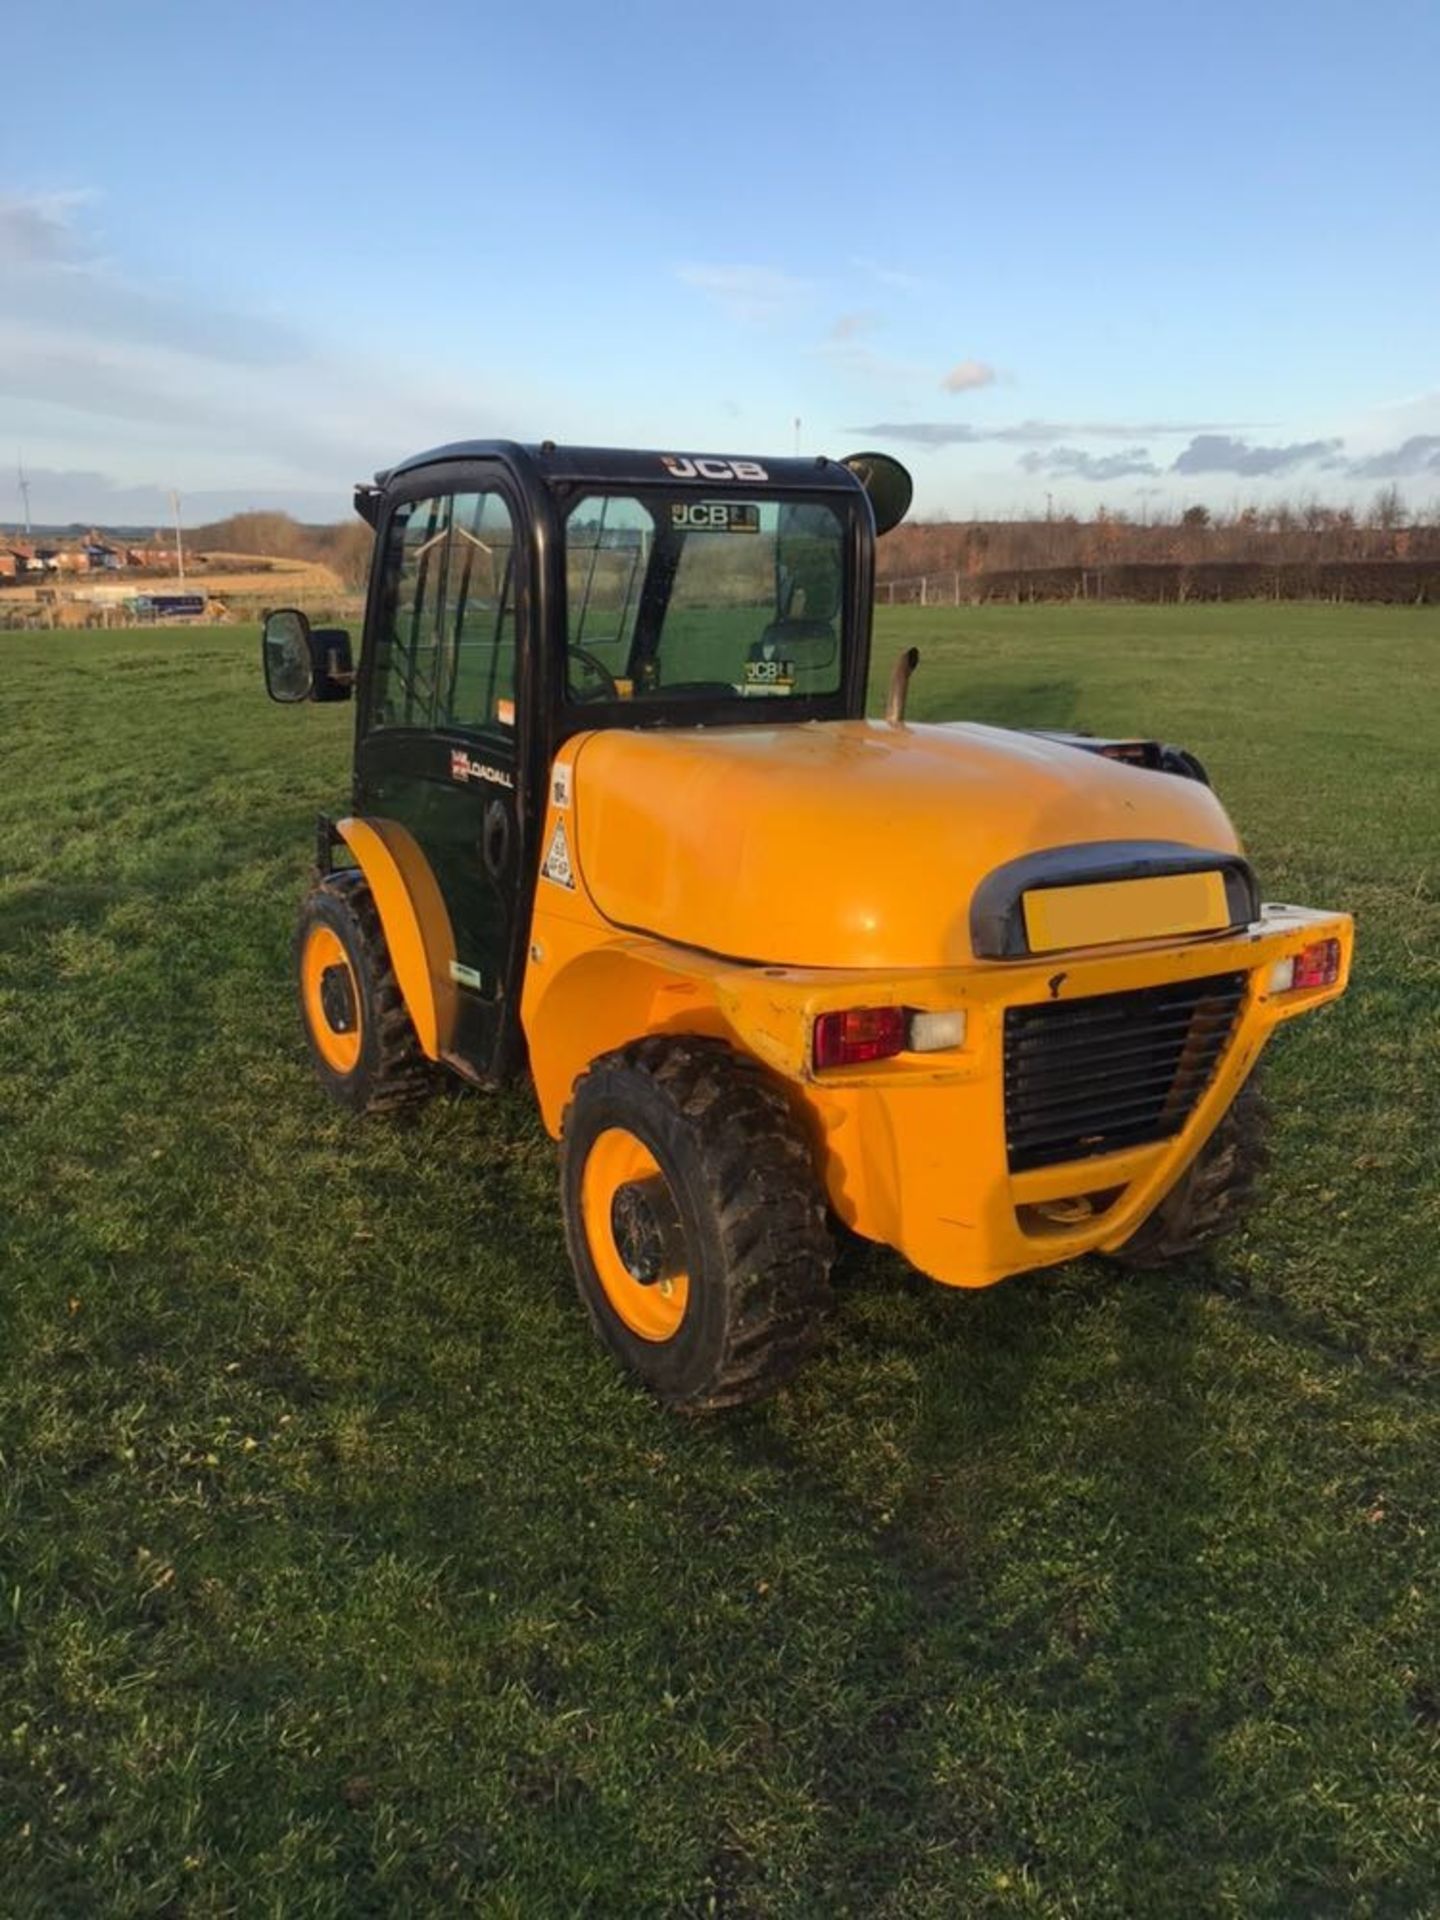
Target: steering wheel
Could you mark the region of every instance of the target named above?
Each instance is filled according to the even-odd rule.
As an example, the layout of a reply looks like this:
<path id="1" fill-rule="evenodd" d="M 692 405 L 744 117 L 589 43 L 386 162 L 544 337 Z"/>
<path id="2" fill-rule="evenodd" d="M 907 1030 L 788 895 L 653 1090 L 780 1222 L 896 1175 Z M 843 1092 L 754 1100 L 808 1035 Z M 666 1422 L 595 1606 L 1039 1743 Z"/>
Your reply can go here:
<path id="1" fill-rule="evenodd" d="M 616 679 L 604 662 L 586 648 L 572 644 L 567 647 L 567 655 L 577 658 L 593 679 L 600 682 L 598 692 L 585 692 L 576 694 L 574 689 L 570 690 L 573 696 L 582 699 L 619 699 L 619 688 Z"/>

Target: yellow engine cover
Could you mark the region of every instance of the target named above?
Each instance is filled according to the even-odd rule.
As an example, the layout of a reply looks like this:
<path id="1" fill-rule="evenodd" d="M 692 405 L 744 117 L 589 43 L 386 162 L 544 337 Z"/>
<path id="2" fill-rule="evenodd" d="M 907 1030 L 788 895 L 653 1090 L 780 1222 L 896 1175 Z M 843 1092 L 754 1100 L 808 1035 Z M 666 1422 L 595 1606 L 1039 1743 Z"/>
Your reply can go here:
<path id="1" fill-rule="evenodd" d="M 982 725 L 925 725 L 859 721 L 673 732 L 606 730 L 572 743 L 578 861 L 584 884 L 602 915 L 619 926 L 737 959 L 796 967 L 905 969 L 963 965 L 972 961 L 969 908 L 977 884 L 1000 865 L 1041 850 L 1096 841 L 1163 840 L 1223 854 L 1240 850 L 1234 830 L 1214 793 L 1198 782 L 1128 766 L 1064 744 Z M 1143 939 L 1149 934 L 1143 897 L 1134 896 L 1115 931 L 1097 930 L 1096 938 Z M 1178 932 L 1175 898 L 1157 898 L 1156 938 Z M 1198 930 L 1208 911 L 1197 892 L 1188 923 Z"/>

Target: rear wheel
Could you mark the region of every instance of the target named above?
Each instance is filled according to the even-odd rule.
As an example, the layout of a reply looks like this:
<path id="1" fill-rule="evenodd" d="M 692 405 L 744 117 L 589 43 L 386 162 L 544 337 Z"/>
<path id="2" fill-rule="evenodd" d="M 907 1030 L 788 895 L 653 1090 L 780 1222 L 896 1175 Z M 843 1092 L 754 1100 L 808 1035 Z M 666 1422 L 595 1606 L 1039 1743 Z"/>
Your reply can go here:
<path id="1" fill-rule="evenodd" d="M 369 1114 L 414 1104 L 434 1090 L 434 1070 L 423 1055 L 398 986 L 369 888 L 359 869 L 348 869 L 324 877 L 303 900 L 292 952 L 304 1027 L 320 1081 L 333 1098 L 351 1110 Z"/>
<path id="2" fill-rule="evenodd" d="M 1257 1073 L 1253 1072 L 1195 1160 L 1131 1238 L 1108 1256 L 1121 1264 L 1140 1269 L 1156 1269 L 1196 1253 L 1233 1231 L 1255 1198 L 1260 1176 L 1267 1163 L 1266 1137 L 1268 1114 Z"/>
<path id="3" fill-rule="evenodd" d="M 708 1039 L 654 1037 L 600 1058 L 578 1082 L 565 1119 L 561 1159 L 561 1189 L 567 1240 L 580 1294 L 603 1341 L 660 1399 L 679 1409 L 703 1411 L 762 1398 L 789 1377 L 816 1345 L 829 1300 L 830 1245 L 810 1150 L 783 1097 L 756 1065 Z"/>

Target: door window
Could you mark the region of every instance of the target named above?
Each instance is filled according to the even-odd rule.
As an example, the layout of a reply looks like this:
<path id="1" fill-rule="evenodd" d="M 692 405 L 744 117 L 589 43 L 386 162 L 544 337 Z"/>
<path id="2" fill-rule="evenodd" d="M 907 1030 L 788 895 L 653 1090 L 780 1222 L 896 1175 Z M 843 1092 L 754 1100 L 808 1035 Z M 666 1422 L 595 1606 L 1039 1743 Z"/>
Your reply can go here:
<path id="1" fill-rule="evenodd" d="M 513 521 L 502 495 L 489 491 L 438 495 L 400 505 L 389 522 L 386 609 L 378 638 L 370 705 L 370 726 L 513 731 L 516 663 Z"/>

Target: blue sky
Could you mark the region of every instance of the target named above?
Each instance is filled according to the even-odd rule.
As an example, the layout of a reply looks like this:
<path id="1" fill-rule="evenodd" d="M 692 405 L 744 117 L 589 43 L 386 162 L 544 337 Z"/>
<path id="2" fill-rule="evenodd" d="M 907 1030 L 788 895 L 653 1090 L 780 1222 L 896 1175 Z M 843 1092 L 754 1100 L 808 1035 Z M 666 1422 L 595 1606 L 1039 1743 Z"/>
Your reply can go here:
<path id="1" fill-rule="evenodd" d="M 763 454 L 804 449 L 889 448 L 914 467 L 921 513 L 1126 508 L 1308 496 L 1363 501 L 1393 478 L 1416 507 L 1440 499 L 1439 7 L 1425 4 L 1063 5 L 650 4 L 225 5 L 70 5 L 63 36 L 40 26 L 0 108 L 0 521 L 18 514 L 13 460 L 23 450 L 38 519 L 149 518 L 176 486 L 192 519 L 254 503 L 341 518 L 353 479 L 428 443 L 487 434 Z"/>

